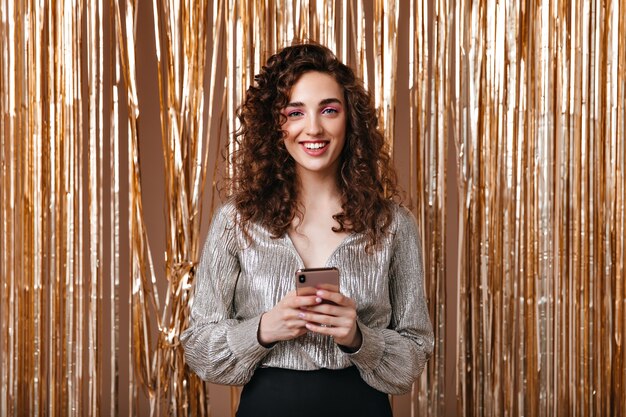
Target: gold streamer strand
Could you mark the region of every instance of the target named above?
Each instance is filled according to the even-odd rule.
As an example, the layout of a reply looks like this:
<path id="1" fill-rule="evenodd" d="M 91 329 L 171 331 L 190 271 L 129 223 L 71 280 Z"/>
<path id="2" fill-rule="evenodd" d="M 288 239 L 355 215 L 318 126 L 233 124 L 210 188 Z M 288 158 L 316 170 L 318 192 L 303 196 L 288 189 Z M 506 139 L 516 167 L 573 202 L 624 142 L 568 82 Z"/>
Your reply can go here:
<path id="1" fill-rule="evenodd" d="M 341 7 L 341 17 L 340 24 L 341 22 L 340 34 L 341 46 L 340 51 L 338 55 L 341 61 L 345 63 L 350 63 L 348 52 L 348 41 L 349 37 L 348 22 L 350 18 L 348 12 L 348 2 L 342 2 Z"/>
<path id="2" fill-rule="evenodd" d="M 23 267 L 19 270 L 18 275 L 21 285 L 20 289 L 21 297 L 16 318 L 19 322 L 19 317 L 33 317 L 36 297 L 34 285 L 35 244 L 36 236 L 34 220 L 34 212 L 38 203 L 37 198 L 34 194 L 35 184 L 38 180 L 35 169 L 35 142 L 31 140 L 24 144 L 21 150 L 23 172 L 27 172 L 28 176 L 21 178 L 21 186 L 17 188 L 24 197 L 24 213 L 22 217 L 20 234 L 23 251 L 21 255 L 20 263 Z M 26 341 L 37 338 L 34 320 L 27 323 L 15 323 L 17 338 L 18 353 L 25 347 L 29 353 L 28 358 L 23 358 L 20 368 L 24 375 L 29 375 L 32 379 L 25 384 L 20 384 L 17 394 L 22 397 L 22 404 L 31 410 L 35 411 L 36 395 L 28 396 L 27 392 L 34 389 L 33 384 L 35 375 L 35 357 L 33 347 L 27 348 Z M 25 18 L 22 24 L 25 35 L 23 41 L 25 46 L 20 63 L 26 70 L 32 63 L 34 45 L 31 40 L 34 29 L 30 24 L 31 20 L 32 10 L 28 7 L 25 11 Z M 33 83 L 35 79 L 29 78 L 20 87 L 23 95 L 18 99 L 20 106 L 27 106 L 30 110 L 32 103 L 31 93 L 35 94 Z M 23 134 L 27 137 L 32 138 L 34 134 L 30 120 L 33 115 L 30 111 L 20 111 L 19 123 Z"/>
<path id="3" fill-rule="evenodd" d="M 614 334 L 611 338 L 611 344 L 613 355 L 610 359 L 610 377 L 611 388 L 606 390 L 610 392 L 610 398 L 622 398 L 613 405 L 613 415 L 623 414 L 626 410 L 626 349 L 624 349 L 624 340 L 626 336 L 626 319 L 624 314 L 626 295 L 626 270 L 625 266 L 626 252 L 626 230 L 625 201 L 626 179 L 625 175 L 626 169 L 626 153 L 623 141 L 617 141 L 616 164 L 616 184 L 615 203 L 616 217 L 615 228 L 610 233 L 612 245 L 615 251 L 615 267 L 611 271 L 612 275 L 623 278 L 611 281 L 611 290 L 615 295 L 611 308 L 615 311 L 614 320 Z M 624 49 L 626 42 L 622 31 L 620 46 L 620 71 L 625 68 L 626 55 Z M 617 117 L 618 123 L 618 131 L 623 139 L 624 131 L 625 109 L 617 109 L 622 114 Z M 624 104 L 624 83 L 622 80 L 618 95 L 620 102 Z M 620 26 L 626 24 L 626 15 L 620 7 Z"/>
<path id="4" fill-rule="evenodd" d="M 44 330 L 45 318 L 43 314 L 43 289 L 44 285 L 43 262 L 43 230 L 44 224 L 40 220 L 45 210 L 44 200 L 41 192 L 35 190 L 43 190 L 43 126 L 39 123 L 30 123 L 33 151 L 32 155 L 33 173 L 33 197 L 32 240 L 33 268 L 32 275 L 33 281 L 32 285 L 33 291 L 33 357 L 33 382 L 32 409 L 34 414 L 42 413 L 44 404 L 43 375 L 44 362 L 41 354 L 41 350 L 45 339 Z M 37 68 L 42 68 L 41 42 L 42 24 L 41 10 L 35 9 L 30 11 L 32 16 L 31 25 L 31 34 L 33 41 L 29 56 L 30 64 Z M 30 81 L 31 94 L 29 106 L 32 110 L 30 117 L 36 120 L 42 120 L 43 115 L 41 77 L 37 77 Z"/>
<path id="5" fill-rule="evenodd" d="M 364 5 L 362 0 L 357 1 L 356 21 L 356 39 L 357 59 L 356 67 L 357 69 L 357 75 L 363 80 L 364 86 L 369 91 L 371 91 L 369 87 L 369 75 L 367 61 L 367 49 L 365 32 L 366 28 Z"/>
<path id="6" fill-rule="evenodd" d="M 111 232 L 110 247 L 110 253 L 111 261 L 109 278 L 110 324 L 109 334 L 111 342 L 110 365 L 111 378 L 110 391 L 110 417 L 120 416 L 119 400 L 120 318 L 120 279 L 120 174 L 120 110 L 119 97 L 121 89 L 120 46 L 121 40 L 117 31 L 111 29 L 110 33 L 111 85 L 109 156 L 110 160 L 109 171 L 111 178 L 111 184 L 109 197 L 110 205 L 110 223 L 109 227 Z M 109 21 L 110 28 L 115 28 L 115 4 L 111 1 Z"/>
<path id="7" fill-rule="evenodd" d="M 23 252 L 19 263 L 23 265 L 19 278 L 21 282 L 21 302 L 18 308 L 18 317 L 33 317 L 35 297 L 34 290 L 34 238 L 34 230 L 33 213 L 37 202 L 34 193 L 34 184 L 36 180 L 34 166 L 34 141 L 28 141 L 22 146 L 22 160 L 23 172 L 27 172 L 28 176 L 22 179 L 21 192 L 26 197 L 24 202 L 25 208 L 25 214 L 21 223 L 21 232 Z M 24 403 L 28 409 L 34 410 L 35 396 L 27 396 L 26 392 L 33 389 L 34 371 L 34 352 L 31 347 L 29 357 L 24 359 L 20 367 L 23 373 L 32 377 L 32 380 L 19 387 Z M 30 16 L 33 10 L 26 8 L 23 25 L 25 36 L 24 42 L 25 48 L 20 64 L 27 68 L 31 65 L 34 45 L 30 42 L 33 31 Z M 18 339 L 18 347 L 26 347 L 24 341 L 38 337 L 34 333 L 34 321 L 16 324 Z M 19 99 L 21 105 L 31 108 L 31 99 L 30 94 L 35 92 L 32 84 L 34 80 L 28 78 L 21 87 L 24 94 Z M 26 137 L 32 137 L 34 133 L 29 122 L 31 115 L 30 111 L 21 113 L 19 122 Z"/>
<path id="8" fill-rule="evenodd" d="M 63 386 L 62 366 L 63 362 L 62 314 L 60 305 L 60 301 L 65 299 L 62 285 L 62 235 L 61 228 L 63 216 L 61 211 L 62 207 L 61 176 L 56 174 L 63 172 L 59 169 L 62 163 L 58 155 L 62 149 L 57 131 L 58 124 L 56 119 L 57 87 L 55 80 L 55 57 L 53 53 L 48 53 L 47 64 L 48 75 L 47 80 L 48 87 L 46 93 L 50 99 L 46 114 L 50 123 L 49 132 L 50 137 L 48 149 L 50 156 L 49 168 L 50 198 L 50 207 L 59 209 L 50 210 L 50 286 L 49 296 L 50 304 L 48 309 L 50 342 L 48 353 L 50 363 L 48 373 L 49 386 L 48 397 L 48 412 L 50 416 L 58 415 L 62 401 L 62 389 L 56 389 Z M 48 51 L 53 48 L 52 41 L 55 28 L 52 17 L 54 13 L 50 5 L 47 9 L 47 27 Z"/>
<path id="9" fill-rule="evenodd" d="M 235 91 L 234 70 L 236 66 L 234 54 L 237 47 L 235 40 L 234 32 L 236 23 L 235 18 L 235 0 L 228 0 L 228 8 L 226 18 L 226 49 L 227 53 L 225 69 L 226 73 L 225 86 L 227 93 L 227 117 L 228 135 L 237 130 L 234 104 L 236 96 Z M 236 149 L 236 143 L 229 139 L 228 154 L 231 156 Z M 230 178 L 234 175 L 233 167 L 231 163 L 228 167 Z"/>
<path id="10" fill-rule="evenodd" d="M 83 413 L 84 404 L 80 395 L 83 376 L 85 356 L 84 352 L 85 326 L 85 306 L 86 286 L 85 263 L 83 258 L 85 234 L 84 186 L 84 179 L 80 169 L 85 146 L 83 142 L 85 138 L 83 124 L 83 95 L 82 90 L 83 80 L 82 73 L 78 71 L 71 77 L 64 77 L 65 89 L 70 99 L 64 103 L 70 116 L 68 122 L 71 126 L 70 133 L 73 139 L 71 144 L 70 157 L 73 166 L 71 170 L 72 176 L 69 181 L 70 193 L 74 201 L 73 217 L 71 226 L 73 243 L 71 252 L 71 261 L 67 263 L 74 266 L 73 271 L 68 270 L 67 278 L 71 284 L 76 295 L 74 299 L 74 310 L 68 320 L 74 351 L 69 354 L 68 360 L 75 366 L 73 370 L 73 384 L 75 388 L 70 393 L 70 403 L 69 416 L 77 416 Z M 71 40 L 72 45 L 65 57 L 64 68 L 76 68 L 81 61 L 78 45 L 82 44 L 82 33 L 77 28 L 82 28 L 83 12 L 83 2 L 78 0 L 72 3 L 68 1 L 64 5 L 64 14 L 72 17 L 69 25 L 64 25 L 67 29 L 67 39 Z M 73 107 L 73 103 L 79 104 Z"/>
<path id="11" fill-rule="evenodd" d="M 0 167 L 2 174 L 0 180 L 0 220 L 0 391 L 0 414 L 8 415 L 13 413 L 12 395 L 11 350 L 11 335 L 9 331 L 12 325 L 10 309 L 14 285 L 12 280 L 14 268 L 13 260 L 15 255 L 11 244 L 14 240 L 14 207 L 7 202 L 13 201 L 15 163 L 13 137 L 10 133 L 13 132 L 14 114 L 13 110 L 14 94 L 14 64 L 12 60 L 13 56 L 10 52 L 15 25 L 9 25 L 9 21 L 13 18 L 13 2 L 2 0 L 0 11 L 0 58 L 1 62 L 0 83 Z"/>
<path id="12" fill-rule="evenodd" d="M 20 289 L 24 288 L 23 281 L 23 274 L 19 267 L 14 266 L 13 275 L 14 285 L 10 300 L 11 302 L 11 310 L 9 319 L 11 324 L 10 337 L 12 366 L 11 373 L 11 396 L 14 401 L 13 407 L 18 410 L 20 405 L 25 406 L 23 397 L 18 390 L 18 382 L 15 376 L 18 372 L 22 371 L 23 363 L 18 362 L 17 354 L 20 350 L 19 345 L 22 328 L 16 320 L 16 318 L 21 316 L 20 308 L 22 301 L 22 297 L 20 297 Z M 17 210 L 13 218 L 16 224 L 14 234 L 14 239 L 17 248 L 23 248 L 22 237 L 24 233 L 23 226 L 23 222 L 20 210 Z M 28 168 L 25 167 L 23 145 L 17 140 L 13 147 L 15 150 L 16 171 L 23 172 Z M 21 107 L 21 103 L 17 103 L 23 95 L 24 86 L 19 84 L 16 87 L 16 94 L 15 101 L 12 106 L 14 110 L 19 106 Z M 13 183 L 14 195 L 21 195 L 22 191 L 22 186 L 20 178 L 16 178 Z M 18 112 L 15 118 L 14 131 L 22 131 L 22 113 Z M 24 265 L 24 254 L 18 250 L 14 255 L 15 265 Z M 20 61 L 24 58 L 18 54 L 19 60 L 16 58 L 15 67 L 18 70 L 22 70 L 23 66 Z M 23 39 L 20 37 L 17 41 L 16 49 L 22 50 Z M 18 34 L 23 30 L 21 20 L 18 24 Z"/>
<path id="13" fill-rule="evenodd" d="M 624 311 L 626 307 L 626 281 L 624 277 L 626 273 L 626 215 L 625 211 L 626 199 L 626 146 L 623 140 L 617 140 L 616 165 L 616 191 L 615 206 L 617 220 L 615 230 L 612 234 L 612 239 L 615 239 L 616 262 L 615 275 L 622 278 L 615 281 L 612 287 L 616 295 L 613 302 L 613 306 L 615 313 L 615 335 L 613 345 L 615 349 L 615 354 L 612 360 L 611 377 L 612 381 L 611 398 L 620 398 L 615 407 L 615 415 L 626 413 L 626 350 L 624 343 L 626 336 L 626 317 Z M 614 2 L 612 10 L 614 14 L 619 14 L 619 23 L 611 27 L 618 38 L 617 47 L 618 51 L 617 76 L 617 101 L 615 105 L 617 114 L 617 138 L 626 138 L 626 107 L 618 105 L 626 102 L 626 32 L 617 29 L 626 27 L 626 9 L 621 2 Z"/>
<path id="14" fill-rule="evenodd" d="M 100 374 L 99 370 L 101 361 L 98 349 L 99 344 L 98 331 L 101 313 L 102 285 L 102 271 L 99 265 L 99 260 L 103 258 L 103 240 L 101 234 L 103 230 L 103 203 L 102 188 L 103 168 L 102 164 L 103 158 L 103 82 L 102 77 L 103 67 L 103 41 L 102 24 L 100 20 L 102 15 L 102 1 L 88 0 L 87 5 L 88 16 L 87 27 L 87 53 L 90 58 L 88 67 L 89 89 L 89 161 L 88 172 L 89 182 L 88 186 L 89 200 L 89 229 L 90 277 L 88 295 L 87 333 L 88 337 L 88 397 L 86 406 L 89 415 L 99 415 Z"/>
<path id="15" fill-rule="evenodd" d="M 384 50 L 387 54 L 384 57 L 383 67 L 379 70 L 383 76 L 383 92 L 382 111 L 384 119 L 383 127 L 386 133 L 386 140 L 389 150 L 392 155 L 394 150 L 395 128 L 395 111 L 397 91 L 397 83 L 394 69 L 397 68 L 398 42 L 397 34 L 399 11 L 399 4 L 397 0 L 395 1 L 388 0 L 383 15 L 379 18 L 385 22 L 383 39 L 384 45 Z"/>

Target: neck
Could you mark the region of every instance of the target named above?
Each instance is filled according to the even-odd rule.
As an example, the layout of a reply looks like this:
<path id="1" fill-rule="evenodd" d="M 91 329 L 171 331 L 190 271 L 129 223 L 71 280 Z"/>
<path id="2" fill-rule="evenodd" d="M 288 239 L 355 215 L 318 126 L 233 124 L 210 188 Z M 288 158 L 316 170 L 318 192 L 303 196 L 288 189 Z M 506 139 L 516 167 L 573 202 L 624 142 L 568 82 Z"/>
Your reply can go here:
<path id="1" fill-rule="evenodd" d="M 299 199 L 305 208 L 321 204 L 325 205 L 333 201 L 338 202 L 340 196 L 335 173 L 327 174 L 308 172 L 299 172 L 298 176 L 300 184 L 299 195 Z"/>

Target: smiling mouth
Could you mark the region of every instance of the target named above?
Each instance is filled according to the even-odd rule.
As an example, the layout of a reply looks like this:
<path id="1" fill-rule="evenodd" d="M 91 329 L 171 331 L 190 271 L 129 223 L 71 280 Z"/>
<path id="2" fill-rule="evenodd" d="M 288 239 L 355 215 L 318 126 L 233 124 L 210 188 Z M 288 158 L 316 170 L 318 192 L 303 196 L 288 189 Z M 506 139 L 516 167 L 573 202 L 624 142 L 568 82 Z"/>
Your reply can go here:
<path id="1" fill-rule="evenodd" d="M 329 142 L 305 142 L 307 143 L 303 143 L 303 145 L 306 149 L 311 150 L 319 150 L 327 146 Z"/>

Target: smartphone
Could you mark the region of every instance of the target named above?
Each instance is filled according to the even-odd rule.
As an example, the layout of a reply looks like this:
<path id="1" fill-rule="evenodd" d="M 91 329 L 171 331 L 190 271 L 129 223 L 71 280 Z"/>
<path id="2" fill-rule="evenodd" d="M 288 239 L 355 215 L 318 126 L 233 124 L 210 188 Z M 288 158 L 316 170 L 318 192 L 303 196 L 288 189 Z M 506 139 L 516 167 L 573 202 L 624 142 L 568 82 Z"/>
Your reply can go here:
<path id="1" fill-rule="evenodd" d="M 323 268 L 306 268 L 298 269 L 295 274 L 296 286 L 296 291 L 297 295 L 314 295 L 318 289 L 322 289 L 335 292 L 339 292 L 339 270 L 335 267 L 327 267 Z"/>

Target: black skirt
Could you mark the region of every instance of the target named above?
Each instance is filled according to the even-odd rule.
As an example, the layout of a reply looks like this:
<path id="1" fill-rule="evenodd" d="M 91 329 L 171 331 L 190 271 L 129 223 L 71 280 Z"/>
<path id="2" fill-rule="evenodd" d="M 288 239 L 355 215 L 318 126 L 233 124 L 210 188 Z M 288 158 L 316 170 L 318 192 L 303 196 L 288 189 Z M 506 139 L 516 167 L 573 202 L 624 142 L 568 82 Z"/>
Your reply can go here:
<path id="1" fill-rule="evenodd" d="M 236 416 L 241 417 L 341 417 L 351 416 L 358 417 L 391 417 L 392 413 L 388 395 L 373 388 L 363 381 L 355 366 L 340 370 L 323 369 L 312 371 L 299 371 L 276 368 L 258 368 L 249 382 L 244 386 Z"/>

